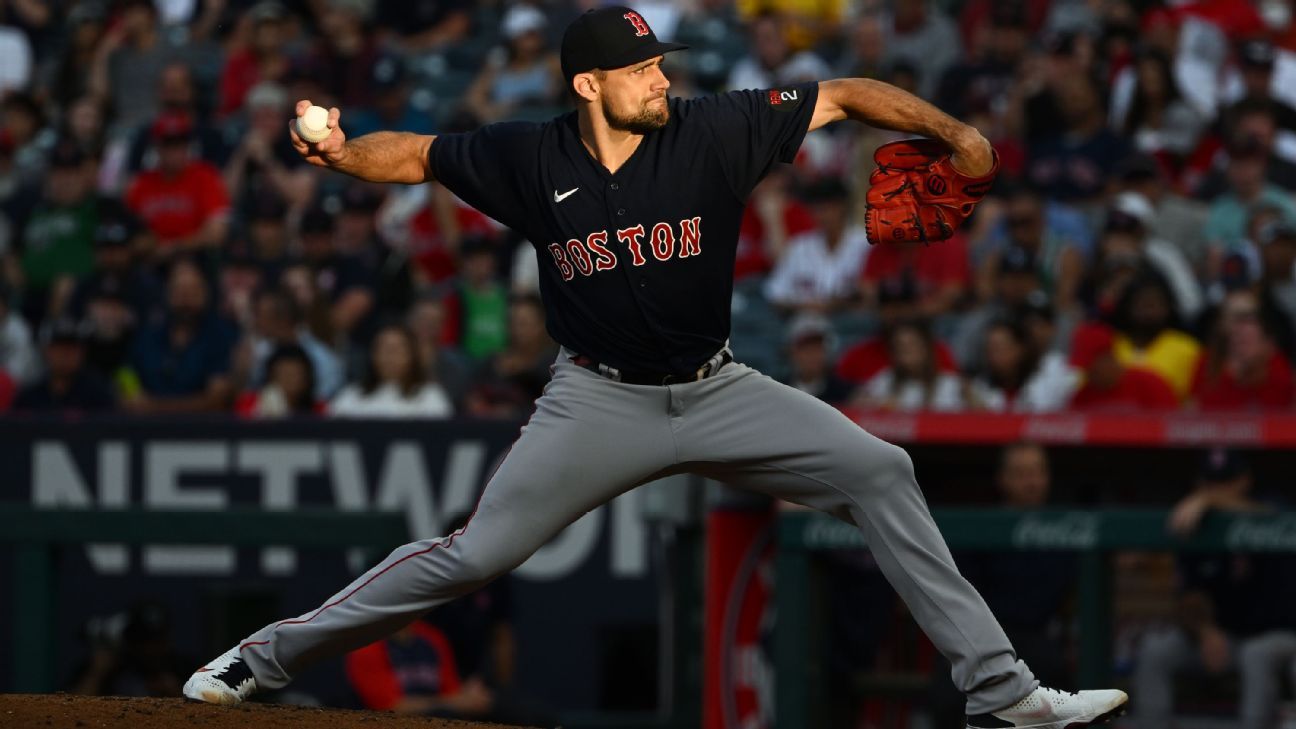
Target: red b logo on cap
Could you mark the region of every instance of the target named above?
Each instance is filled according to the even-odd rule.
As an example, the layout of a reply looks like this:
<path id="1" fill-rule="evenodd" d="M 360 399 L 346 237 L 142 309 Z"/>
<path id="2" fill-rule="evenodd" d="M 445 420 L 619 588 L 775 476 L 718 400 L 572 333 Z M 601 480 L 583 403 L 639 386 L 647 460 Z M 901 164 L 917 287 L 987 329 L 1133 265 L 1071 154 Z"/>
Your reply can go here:
<path id="1" fill-rule="evenodd" d="M 638 37 L 647 35 L 651 32 L 648 26 L 641 16 L 635 12 L 628 12 L 622 16 L 629 21 L 636 31 L 635 35 Z"/>

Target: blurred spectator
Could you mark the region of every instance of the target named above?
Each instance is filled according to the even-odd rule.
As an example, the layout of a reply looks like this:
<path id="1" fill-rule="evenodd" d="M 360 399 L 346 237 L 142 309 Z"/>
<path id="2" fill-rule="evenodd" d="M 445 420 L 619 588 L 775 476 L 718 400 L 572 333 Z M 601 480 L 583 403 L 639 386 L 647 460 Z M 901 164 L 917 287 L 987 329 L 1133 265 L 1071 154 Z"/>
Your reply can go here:
<path id="1" fill-rule="evenodd" d="M 1118 162 L 1128 153 L 1128 142 L 1107 128 L 1098 81 L 1084 74 L 1073 74 L 1060 78 L 1054 91 L 1063 126 L 1052 135 L 1032 144 L 1029 154 L 1028 179 L 1047 197 L 1076 203 L 1092 202 L 1101 195 Z"/>
<path id="2" fill-rule="evenodd" d="M 397 36 L 397 42 L 410 53 L 421 53 L 437 50 L 466 39 L 472 27 L 470 11 L 474 5 L 466 0 L 378 0 L 375 22 L 377 26 Z"/>
<path id="3" fill-rule="evenodd" d="M 1041 280 L 1034 255 L 1030 250 L 1013 245 L 997 255 L 998 269 L 991 285 L 991 297 L 979 306 L 963 315 L 951 342 L 952 349 L 963 369 L 968 371 L 977 369 L 984 364 L 982 350 L 987 327 L 996 321 L 1010 316 L 1033 300 L 1047 301 L 1047 295 L 1043 293 Z"/>
<path id="4" fill-rule="evenodd" d="M 378 58 L 372 68 L 372 83 L 375 101 L 371 107 L 348 110 L 346 134 L 353 138 L 380 130 L 399 131 L 420 134 L 434 134 L 433 117 L 425 110 L 415 108 L 410 101 L 409 73 L 405 62 L 399 55 L 388 53 Z"/>
<path id="5" fill-rule="evenodd" d="M 458 408 L 471 380 L 471 365 L 464 356 L 449 344 L 443 341 L 446 326 L 444 301 L 437 295 L 424 295 L 413 303 L 406 316 L 406 325 L 415 337 L 419 361 L 424 364 L 426 376 L 429 380 L 441 383 Z"/>
<path id="6" fill-rule="evenodd" d="M 348 680 L 366 708 L 378 711 L 391 711 L 399 714 L 448 715 L 458 716 L 482 713 L 490 709 L 490 695 L 481 684 L 469 686 L 462 685 L 452 650 L 443 633 L 436 628 L 423 622 L 415 621 L 386 638 L 346 655 L 346 669 Z"/>
<path id="7" fill-rule="evenodd" d="M 726 85 L 731 90 L 750 89 L 762 89 L 810 81 L 816 81 L 831 78 L 831 70 L 823 60 L 810 50 L 795 51 L 788 43 L 785 22 L 782 16 L 776 13 L 765 13 L 752 19 L 749 24 L 750 52 L 733 66 Z"/>
<path id="8" fill-rule="evenodd" d="M 879 283 L 877 315 L 882 327 L 880 335 L 863 340 L 847 348 L 840 357 L 835 367 L 837 376 L 856 385 L 866 383 L 890 364 L 889 331 L 896 326 L 907 322 L 917 316 L 917 299 L 914 283 L 909 276 L 893 279 L 883 279 Z M 937 366 L 943 371 L 958 372 L 958 366 L 951 350 L 943 341 L 935 340 L 934 345 Z"/>
<path id="9" fill-rule="evenodd" d="M 983 39 L 971 49 L 971 53 L 961 58 L 946 72 L 941 80 L 936 99 L 943 110 L 961 119 L 967 119 L 978 107 L 992 109 L 1004 114 L 1021 102 L 1016 97 L 1021 94 L 1019 77 L 1042 64 L 1025 60 L 1032 36 L 1022 23 L 1025 18 L 1008 3 L 995 3 L 991 15 L 991 26 Z"/>
<path id="10" fill-rule="evenodd" d="M 45 169 L 48 136 L 46 126 L 46 116 L 37 100 L 28 93 L 14 91 L 0 98 L 0 117 L 3 126 L 4 146 L 9 148 L 16 174 L 24 182 L 34 178 Z"/>
<path id="11" fill-rule="evenodd" d="M 373 270 L 357 257 L 340 251 L 338 241 L 342 234 L 339 228 L 344 220 L 354 226 L 358 217 L 361 221 L 373 218 L 369 201 L 353 201 L 344 203 L 348 211 L 335 218 L 321 209 L 312 209 L 302 218 L 300 234 L 302 260 L 312 272 L 318 296 L 329 311 L 329 328 L 333 335 L 335 343 L 348 340 L 361 341 L 358 330 L 362 323 L 373 313 L 377 296 L 383 296 L 380 283 L 374 280 Z M 368 244 L 376 248 L 380 243 L 369 239 Z"/>
<path id="12" fill-rule="evenodd" d="M 84 325 L 72 319 L 58 319 L 48 322 L 42 334 L 46 367 L 44 376 L 38 381 L 20 390 L 11 406 L 17 412 L 100 412 L 114 409 L 115 401 L 106 381 L 96 372 L 85 366 L 85 343 L 86 333 Z"/>
<path id="13" fill-rule="evenodd" d="M 369 107 L 373 101 L 372 70 L 379 56 L 379 51 L 368 25 L 372 15 L 373 4 L 367 0 L 331 0 L 324 4 L 319 16 L 319 37 L 312 52 L 303 60 L 312 68 L 315 79 L 322 84 L 327 95 L 340 108 Z M 411 10 L 427 5 L 428 0 L 418 0 L 408 3 L 403 0 L 394 0 L 398 4 L 409 5 Z"/>
<path id="14" fill-rule="evenodd" d="M 775 304 L 789 309 L 831 311 L 854 301 L 858 295 L 859 281 L 870 247 L 864 227 L 850 224 L 849 193 L 842 181 L 836 178 L 827 178 L 807 186 L 800 195 L 810 209 L 817 228 L 791 239 L 764 286 L 765 296 Z"/>
<path id="15" fill-rule="evenodd" d="M 166 289 L 167 309 L 160 321 L 141 330 L 134 339 L 131 360 L 143 393 L 125 403 L 131 409 L 146 413 L 206 412 L 227 409 L 232 393 L 229 377 L 230 354 L 236 342 L 237 331 L 233 323 L 219 316 L 212 306 L 209 283 L 197 265 L 188 259 L 179 259 L 171 265 Z"/>
<path id="16" fill-rule="evenodd" d="M 1011 552 L 960 552 L 955 555 L 961 572 L 977 588 L 1001 623 L 1019 658 L 1029 664 L 1041 682 L 1065 685 L 1073 682 L 1065 651 L 1058 648 L 1066 642 L 1066 619 L 1078 572 L 1075 554 L 1057 551 L 1015 550 Z M 1002 508 L 1028 512 L 1046 507 L 1050 499 L 1052 484 L 1049 456 L 1044 448 L 1034 443 L 1019 442 L 1005 446 L 1001 451 L 995 477 Z M 940 726 L 956 725 L 964 720 L 965 697 L 955 689 L 949 678 L 948 663 L 943 663 L 932 672 L 931 696 L 935 725 Z"/>
<path id="17" fill-rule="evenodd" d="M 1180 556 L 1179 561 L 1181 590 L 1171 626 L 1147 633 L 1141 641 L 1133 681 L 1133 715 L 1139 729 L 1168 729 L 1172 723 L 1175 677 L 1186 674 L 1217 676 L 1236 669 L 1239 691 L 1239 726 L 1243 729 L 1270 729 L 1276 726 L 1281 676 L 1288 676 L 1296 656 L 1296 629 L 1291 618 L 1296 608 L 1296 562 L 1288 555 L 1226 553 Z M 1211 511 L 1237 514 L 1272 510 L 1273 500 L 1254 496 L 1251 469 L 1240 453 L 1215 448 L 1205 454 L 1199 478 L 1192 491 L 1173 507 L 1167 526 L 1174 534 L 1188 536 L 1197 530 L 1204 516 Z"/>
<path id="18" fill-rule="evenodd" d="M 1208 210 L 1202 202 L 1189 199 L 1175 192 L 1157 160 L 1149 155 L 1133 155 L 1122 163 L 1118 178 L 1124 192 L 1138 193 L 1152 205 L 1152 218 L 1144 223 L 1150 236 L 1173 244 L 1187 257 L 1195 271 L 1200 271 L 1206 254 L 1206 243 L 1203 233 Z"/>
<path id="19" fill-rule="evenodd" d="M 934 98 L 938 84 L 944 74 L 961 56 L 961 42 L 955 23 L 929 0 L 896 0 L 893 5 L 887 36 L 887 59 L 892 62 L 904 62 L 918 71 L 917 95 L 930 99 Z"/>
<path id="20" fill-rule="evenodd" d="M 369 367 L 362 385 L 348 385 L 329 403 L 328 412 L 337 417 L 428 418 L 444 418 L 453 415 L 453 408 L 450 398 L 438 382 L 429 380 L 414 335 L 404 326 L 388 326 L 379 331 L 372 343 Z"/>
<path id="21" fill-rule="evenodd" d="M 1240 290 L 1229 294 L 1222 303 L 1205 355 L 1200 360 L 1193 379 L 1192 398 L 1202 410 L 1285 410 L 1291 408 L 1294 392 L 1292 364 L 1276 345 L 1262 318 L 1259 299 L 1250 291 Z"/>
<path id="22" fill-rule="evenodd" d="M 58 130 L 60 137 L 70 140 L 93 157 L 98 158 L 104 154 L 106 139 L 106 113 L 103 103 L 97 97 L 86 95 L 74 100 L 68 105 Z M 102 170 L 96 180 L 97 189 L 104 190 L 105 188 Z"/>
<path id="23" fill-rule="evenodd" d="M 137 252 L 140 238 L 146 235 L 138 223 L 126 220 L 105 219 L 96 228 L 94 240 L 95 268 L 89 275 L 80 279 L 65 310 L 88 324 L 87 359 L 93 368 L 113 380 L 123 395 L 137 395 L 138 383 L 129 367 L 131 339 L 138 327 L 161 308 L 164 297 L 161 284 L 150 267 L 138 265 Z"/>
<path id="24" fill-rule="evenodd" d="M 1165 379 L 1180 400 L 1187 395 L 1201 355 L 1201 346 L 1195 339 L 1178 328 L 1173 295 L 1165 279 L 1154 273 L 1147 273 L 1132 282 L 1119 301 L 1114 318 L 1117 334 L 1114 344 L 1114 351 L 1118 360 L 1125 366 L 1143 369 Z"/>
<path id="25" fill-rule="evenodd" d="M 314 394 L 316 390 L 314 370 L 309 357 L 301 347 L 294 345 L 281 345 L 272 352 L 265 364 L 266 374 L 265 384 L 258 389 L 242 393 L 235 402 L 234 411 L 241 416 L 259 419 L 308 416 L 320 413 L 323 409 Z"/>
<path id="26" fill-rule="evenodd" d="M 463 241 L 461 252 L 460 280 L 455 292 L 447 301 L 447 309 L 452 339 L 465 354 L 475 359 L 482 359 L 505 348 L 508 337 L 507 331 L 509 302 L 507 288 L 501 283 L 497 270 L 498 264 L 496 251 L 492 242 L 486 239 L 470 238 Z"/>
<path id="27" fill-rule="evenodd" d="M 1289 222 L 1296 221 L 1296 204 L 1289 193 L 1266 181 L 1267 154 L 1258 140 L 1242 140 L 1230 147 L 1227 173 L 1228 189 L 1212 200 L 1204 233 L 1216 263 L 1230 252 L 1246 247 L 1246 230 L 1250 211 L 1262 205 L 1274 207 L 1280 210 L 1284 219 Z"/>
<path id="28" fill-rule="evenodd" d="M 158 240 L 157 254 L 164 258 L 216 247 L 224 241 L 228 222 L 230 199 L 220 172 L 212 165 L 193 156 L 191 148 L 194 137 L 193 117 L 181 112 L 165 112 L 152 123 L 151 134 L 158 151 L 157 169 L 140 172 L 126 192 L 126 204 L 142 219 Z"/>
<path id="29" fill-rule="evenodd" d="M 1083 372 L 1084 384 L 1071 399 L 1070 408 L 1076 410 L 1103 410 L 1114 411 L 1175 409 L 1180 400 L 1168 383 L 1160 376 L 1144 370 L 1125 367 L 1114 354 L 1115 336 L 1111 329 L 1102 324 L 1085 324 L 1076 330 L 1071 348 L 1070 363 Z"/>
<path id="30" fill-rule="evenodd" d="M 951 312 L 971 290 L 971 274 L 967 253 L 967 240 L 961 233 L 956 233 L 953 238 L 935 245 L 925 245 L 914 241 L 894 242 L 878 245 L 867 252 L 861 279 L 861 294 L 866 305 L 878 305 L 880 300 L 880 285 L 883 280 L 911 279 L 915 288 L 915 314 L 924 317 L 933 317 Z"/>
<path id="31" fill-rule="evenodd" d="M 1069 345 L 1073 326 L 1069 321 L 1063 327 L 1057 322 L 1054 310 L 1045 296 L 1038 292 L 1028 297 L 1026 301 L 1012 313 L 1015 318 L 1019 319 L 1025 328 L 1032 346 L 1039 352 L 1066 351 Z"/>
<path id="32" fill-rule="evenodd" d="M 53 101 L 60 105 L 66 105 L 88 93 L 91 73 L 98 46 L 103 35 L 105 26 L 105 8 L 93 3 L 78 3 L 68 9 L 65 21 L 65 40 L 59 53 L 44 59 L 37 59 L 43 66 L 40 70 L 40 84 L 49 90 Z"/>
<path id="33" fill-rule="evenodd" d="M 886 55 L 887 48 L 886 44 L 887 34 L 883 19 L 876 14 L 862 13 L 846 27 L 847 45 L 836 67 L 836 75 L 843 77 L 870 78 L 880 79 L 887 75 L 890 65 Z"/>
<path id="34" fill-rule="evenodd" d="M 1147 51 L 1140 54 L 1126 72 L 1130 81 L 1128 104 L 1119 104 L 1121 76 L 1118 77 L 1111 113 L 1112 126 L 1128 137 L 1137 151 L 1148 154 L 1164 154 L 1173 158 L 1187 155 L 1195 148 L 1206 122 L 1192 105 L 1182 98 L 1175 79 L 1170 59 L 1156 51 Z"/>
<path id="35" fill-rule="evenodd" d="M 1296 320 L 1296 225 L 1278 221 L 1263 228 L 1258 235 L 1262 260 L 1262 285 L 1266 300 L 1275 306 L 1285 315 L 1288 330 Z"/>
<path id="36" fill-rule="evenodd" d="M 244 216 L 246 241 L 243 246 L 231 246 L 259 271 L 259 281 L 271 286 L 279 281 L 284 270 L 295 262 L 290 250 L 291 244 L 287 222 L 288 209 L 283 200 L 273 194 L 265 194 L 252 199 Z"/>
<path id="37" fill-rule="evenodd" d="M 295 262 L 285 268 L 279 278 L 280 287 L 290 294 L 296 305 L 303 315 L 304 325 L 311 335 L 323 342 L 334 342 L 337 338 L 333 328 L 331 304 L 317 288 L 317 279 L 312 269 L 303 262 Z"/>
<path id="38" fill-rule="evenodd" d="M 417 197 L 406 198 L 407 204 L 417 205 L 416 209 L 396 236 L 388 236 L 389 240 L 398 237 L 404 240 L 404 248 L 413 259 L 416 275 L 422 283 L 439 284 L 455 276 L 458 264 L 457 257 L 462 240 L 466 237 L 488 238 L 497 235 L 497 225 L 487 217 L 455 196 L 439 183 L 432 182 L 421 187 Z M 528 244 L 529 255 L 535 256 L 533 248 Z"/>
<path id="39" fill-rule="evenodd" d="M 90 273 L 94 265 L 94 234 L 100 221 L 109 219 L 130 220 L 118 201 L 96 195 L 94 185 L 96 162 L 73 142 L 64 139 L 51 152 L 43 196 L 30 212 L 20 236 L 19 258 L 27 313 L 38 321 L 49 305 L 57 309 L 70 293 L 74 279 Z"/>
<path id="40" fill-rule="evenodd" d="M 1236 48 L 1239 76 L 1237 84 L 1225 90 L 1231 91 L 1235 97 L 1229 101 L 1247 100 L 1267 105 L 1272 113 L 1279 128 L 1289 134 L 1296 133 L 1296 110 L 1285 100 L 1275 95 L 1275 70 L 1278 60 L 1278 55 L 1270 40 L 1257 36 L 1245 40 Z"/>
<path id="41" fill-rule="evenodd" d="M 990 234 L 981 258 L 977 275 L 978 296 L 983 299 L 994 297 L 995 281 L 1003 267 L 1002 259 L 1010 248 L 1019 249 L 1030 258 L 1038 273 L 1040 287 L 1060 311 L 1067 312 L 1075 306 L 1086 263 L 1086 250 L 1091 243 L 1092 234 L 1083 218 L 1070 208 L 1046 200 L 1031 185 L 1010 186 L 1003 209 L 1002 222 Z"/>
<path id="42" fill-rule="evenodd" d="M 815 220 L 805 205 L 792 194 L 792 174 L 789 166 L 778 165 L 757 184 L 744 211 L 740 226 L 735 267 L 735 279 L 740 280 L 746 277 L 768 273 L 786 249 L 789 239 L 814 230 Z"/>
<path id="43" fill-rule="evenodd" d="M 290 293 L 281 288 L 265 289 L 256 296 L 250 378 L 255 387 L 264 382 L 267 374 L 266 365 L 275 350 L 284 346 L 299 346 L 310 358 L 315 385 L 314 396 L 321 401 L 331 397 L 342 387 L 345 377 L 343 366 L 337 356 L 327 345 L 315 338 L 305 326 L 303 313 Z"/>
<path id="44" fill-rule="evenodd" d="M 466 399 L 468 411 L 474 415 L 489 417 L 523 418 L 529 415 L 551 376 L 550 366 L 557 354 L 557 348 L 546 332 L 544 309 L 538 297 L 523 296 L 512 299 L 508 306 L 508 334 L 506 347 L 486 360 L 478 371 L 473 385 Z"/>
<path id="45" fill-rule="evenodd" d="M 557 54 L 547 48 L 544 35 L 546 20 L 541 11 L 529 5 L 515 4 L 507 10 L 501 25 L 506 45 L 501 55 L 490 58 L 467 91 L 463 100 L 467 109 L 486 122 L 498 121 L 512 117 L 518 108 L 529 105 L 539 107 L 552 106 L 562 98 L 563 82 Z"/>
<path id="46" fill-rule="evenodd" d="M 285 132 L 285 118 L 291 118 L 291 102 L 284 87 L 270 82 L 262 82 L 251 89 L 246 98 L 248 125 L 223 171 L 223 178 L 230 197 L 240 210 L 247 210 L 255 199 L 265 196 L 274 196 L 284 201 L 293 210 L 300 211 L 311 201 L 315 190 L 315 177 L 310 168 L 292 147 L 291 138 Z"/>
<path id="47" fill-rule="evenodd" d="M 837 405 L 844 404 L 851 395 L 851 385 L 838 377 L 832 368 L 832 353 L 834 337 L 828 320 L 818 314 L 802 314 L 794 318 L 789 326 L 787 338 L 787 350 L 790 373 L 785 383 L 830 404 Z"/>
<path id="48" fill-rule="evenodd" d="M 106 696 L 135 696 L 172 697 L 177 695 L 185 678 L 192 669 L 190 660 L 176 652 L 172 643 L 172 618 L 166 607 L 157 600 L 142 600 L 130 606 L 126 613 L 89 621 L 85 633 L 90 645 L 90 653 L 76 670 L 69 689 L 72 693 Z"/>
<path id="49" fill-rule="evenodd" d="M 1190 322 L 1195 320 L 1205 305 L 1203 293 L 1192 266 L 1182 251 L 1170 242 L 1151 236 L 1149 232 L 1154 222 L 1155 212 L 1149 200 L 1136 192 L 1124 192 L 1117 195 L 1107 213 L 1103 235 L 1103 247 L 1137 251 L 1143 263 L 1159 274 L 1173 290 L 1175 309 L 1181 321 Z M 1113 238 L 1124 238 L 1119 242 Z"/>
<path id="50" fill-rule="evenodd" d="M 852 399 L 852 404 L 863 408 L 891 411 L 958 411 L 967 408 L 965 387 L 961 378 L 955 373 L 943 370 L 939 367 L 930 328 L 923 323 L 905 322 L 891 328 L 886 339 L 890 364 L 858 389 Z"/>
<path id="51" fill-rule="evenodd" d="M 213 124 L 205 104 L 202 103 L 193 70 L 186 62 L 171 62 L 161 69 L 158 91 L 159 114 L 176 113 L 188 116 L 193 122 L 193 142 L 196 146 L 195 156 L 218 167 L 224 167 L 228 160 L 231 150 L 223 130 L 226 125 Z M 151 127 L 143 126 L 133 134 L 130 144 L 128 170 L 132 175 L 156 165 L 156 150 Z"/>
<path id="52" fill-rule="evenodd" d="M 354 321 L 339 321 L 338 326 L 367 341 L 378 316 L 390 319 L 402 316 L 413 301 L 415 278 L 408 251 L 391 242 L 379 232 L 378 221 L 388 203 L 389 186 L 365 184 L 349 186 L 343 193 L 341 210 L 337 218 L 336 245 L 338 253 L 345 259 L 356 261 L 369 280 L 369 287 L 373 294 L 368 310 L 358 307 L 350 313 Z M 333 289 L 335 295 L 346 290 Z"/>
<path id="53" fill-rule="evenodd" d="M 37 351 L 30 327 L 19 311 L 10 307 L 12 293 L 7 286 L 0 282 L 0 372 L 8 378 L 10 386 L 22 386 L 32 383 L 40 376 L 42 367 L 40 357 Z"/>
<path id="54" fill-rule="evenodd" d="M 1038 351 L 1024 325 L 1013 320 L 998 320 L 984 330 L 984 369 L 972 382 L 970 399 L 975 406 L 993 411 L 1032 412 L 1049 412 L 1065 409 L 1079 385 L 1079 375 L 1068 364 L 1060 351 Z"/>
<path id="55" fill-rule="evenodd" d="M 97 49 L 89 79 L 89 89 L 97 96 L 110 100 L 112 113 L 119 127 L 128 130 L 145 124 L 157 115 L 159 81 L 163 70 L 171 61 L 183 59 L 184 49 L 170 46 L 159 28 L 157 10 L 152 0 L 126 0 L 117 5 L 117 16 L 110 20 Z"/>
<path id="56" fill-rule="evenodd" d="M 247 45 L 230 49 L 221 72 L 217 113 L 224 118 L 240 111 L 250 90 L 262 82 L 283 82 L 291 64 L 286 50 L 288 13 L 284 6 L 272 0 L 265 0 L 252 6 L 246 16 L 251 25 Z"/>
<path id="57" fill-rule="evenodd" d="M 1274 107 L 1270 102 L 1260 99 L 1243 99 L 1227 110 L 1221 120 L 1223 139 L 1205 141 L 1195 158 L 1211 153 L 1206 163 L 1192 159 L 1185 181 L 1198 197 L 1208 200 L 1227 192 L 1230 184 L 1228 169 L 1232 149 L 1240 149 L 1248 153 L 1254 148 L 1257 154 L 1266 157 L 1265 178 L 1270 184 L 1289 190 L 1296 189 L 1296 160 L 1283 157 Z M 1286 147 L 1296 146 L 1296 135 Z M 1199 171 L 1207 163 L 1211 166 Z M 1204 173 L 1204 179 L 1196 179 Z"/>

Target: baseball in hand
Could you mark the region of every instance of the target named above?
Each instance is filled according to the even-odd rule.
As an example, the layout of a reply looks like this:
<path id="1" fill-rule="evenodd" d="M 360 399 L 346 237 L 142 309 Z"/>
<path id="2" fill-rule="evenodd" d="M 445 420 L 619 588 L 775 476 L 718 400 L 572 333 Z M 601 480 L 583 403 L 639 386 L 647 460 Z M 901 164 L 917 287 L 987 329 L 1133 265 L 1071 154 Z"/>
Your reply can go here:
<path id="1" fill-rule="evenodd" d="M 312 105 L 297 120 L 297 132 L 305 140 L 312 143 L 321 142 L 331 134 L 331 130 L 328 126 L 328 111 L 323 107 Z"/>

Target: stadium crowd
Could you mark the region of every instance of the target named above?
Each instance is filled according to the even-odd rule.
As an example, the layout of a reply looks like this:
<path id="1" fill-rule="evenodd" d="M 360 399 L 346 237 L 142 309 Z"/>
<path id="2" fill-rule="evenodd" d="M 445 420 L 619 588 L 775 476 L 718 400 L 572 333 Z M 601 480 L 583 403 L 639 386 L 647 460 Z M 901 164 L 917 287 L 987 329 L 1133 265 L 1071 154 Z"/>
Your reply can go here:
<path id="1" fill-rule="evenodd" d="M 0 0 L 0 411 L 119 411 L 140 414 L 228 411 L 247 416 L 524 417 L 543 387 L 557 346 L 545 334 L 534 249 L 435 183 L 405 188 L 366 185 L 304 164 L 292 149 L 286 127 L 297 99 L 338 106 L 350 137 L 381 129 L 446 134 L 505 119 L 543 120 L 564 111 L 565 96 L 555 51 L 565 23 L 596 0 L 473 3 L 466 0 Z M 1165 2 L 1150 0 L 821 0 L 647 0 L 636 5 L 660 36 L 694 48 L 666 59 L 677 97 L 851 75 L 878 78 L 915 92 L 980 128 L 1000 152 L 1000 181 L 965 231 L 939 245 L 870 245 L 860 225 L 872 151 L 894 134 L 846 123 L 809 135 L 795 164 L 773 172 L 752 195 L 737 248 L 733 346 L 737 357 L 833 402 L 862 408 L 1015 411 L 1102 409 L 1291 410 L 1296 306 L 1296 28 L 1288 0 Z"/>

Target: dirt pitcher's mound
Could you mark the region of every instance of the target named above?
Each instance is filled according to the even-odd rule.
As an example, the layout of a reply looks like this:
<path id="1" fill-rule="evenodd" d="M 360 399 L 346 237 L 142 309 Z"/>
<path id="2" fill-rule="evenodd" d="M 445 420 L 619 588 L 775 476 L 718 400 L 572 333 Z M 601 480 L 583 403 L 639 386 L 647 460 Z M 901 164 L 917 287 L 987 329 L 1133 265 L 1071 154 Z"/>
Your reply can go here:
<path id="1" fill-rule="evenodd" d="M 250 703 L 236 707 L 221 707 L 176 699 L 97 697 L 62 694 L 42 695 L 0 694 L 0 727 L 7 729 L 412 729 L 509 729 L 495 724 L 472 723 L 395 715 L 384 713 Z"/>

